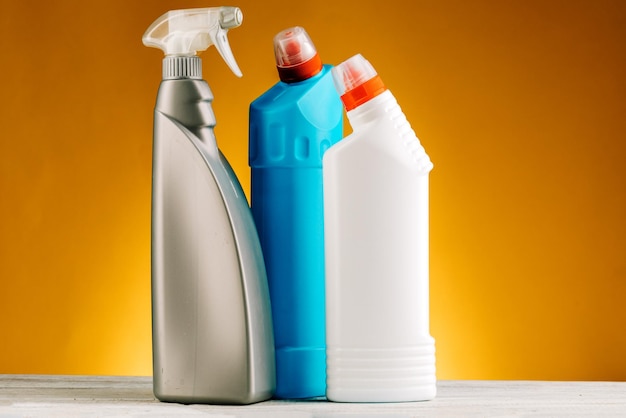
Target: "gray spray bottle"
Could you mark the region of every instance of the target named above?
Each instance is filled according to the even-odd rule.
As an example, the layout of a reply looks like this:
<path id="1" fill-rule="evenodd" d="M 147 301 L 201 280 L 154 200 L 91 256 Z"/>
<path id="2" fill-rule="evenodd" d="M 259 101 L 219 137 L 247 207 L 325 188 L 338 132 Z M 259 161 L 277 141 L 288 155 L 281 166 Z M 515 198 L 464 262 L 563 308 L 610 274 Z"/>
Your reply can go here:
<path id="1" fill-rule="evenodd" d="M 271 398 L 275 385 L 273 339 L 266 274 L 258 237 L 247 201 L 233 170 L 218 148 L 213 129 L 216 122 L 211 106 L 213 96 L 208 84 L 202 79 L 201 60 L 196 54 L 214 44 L 234 74 L 241 76 L 226 37 L 227 30 L 241 25 L 243 13 L 234 6 L 171 11 L 158 18 L 143 35 L 143 44 L 164 50 L 163 74 L 155 106 L 153 157 L 152 236 L 153 388 L 157 398 L 163 401 L 188 403 L 247 404 Z"/>

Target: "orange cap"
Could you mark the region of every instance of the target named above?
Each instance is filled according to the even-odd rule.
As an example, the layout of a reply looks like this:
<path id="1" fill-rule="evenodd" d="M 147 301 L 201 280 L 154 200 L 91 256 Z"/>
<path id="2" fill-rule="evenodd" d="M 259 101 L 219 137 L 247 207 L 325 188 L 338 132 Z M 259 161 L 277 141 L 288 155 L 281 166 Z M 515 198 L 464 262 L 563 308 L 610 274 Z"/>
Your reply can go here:
<path id="1" fill-rule="evenodd" d="M 332 69 L 332 73 L 336 88 L 342 99 L 347 112 L 370 100 L 386 90 L 384 83 L 370 63 L 361 55 L 357 54 Z"/>
<path id="2" fill-rule="evenodd" d="M 282 81 L 288 83 L 302 81 L 311 77 L 320 72 L 323 66 L 322 62 L 309 36 L 303 28 L 297 26 L 285 30 L 277 34 L 274 38 L 274 45 L 275 55 L 279 76 Z"/>

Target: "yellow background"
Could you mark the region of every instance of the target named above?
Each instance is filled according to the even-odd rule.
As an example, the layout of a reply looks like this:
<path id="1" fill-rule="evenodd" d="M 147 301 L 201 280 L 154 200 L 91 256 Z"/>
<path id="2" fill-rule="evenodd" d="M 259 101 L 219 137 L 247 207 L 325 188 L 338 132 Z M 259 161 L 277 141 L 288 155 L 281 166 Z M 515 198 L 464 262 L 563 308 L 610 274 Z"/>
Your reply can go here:
<path id="1" fill-rule="evenodd" d="M 618 0 L 446 1 L 319 1 L 298 2 L 243 0 L 231 3 L 192 1 L 60 1 L 36 2 L 3 0 L 0 10 L 0 373 L 150 375 L 151 371 L 150 310 L 150 203 L 152 114 L 161 72 L 161 51 L 144 47 L 140 37 L 153 20 L 169 9 L 229 4 L 242 7 L 245 23 L 229 33 L 232 48 L 245 76 L 241 80 L 232 75 L 213 48 L 203 53 L 204 75 L 214 92 L 218 142 L 248 190 L 247 117 L 248 104 L 277 81 L 272 48 L 272 35 L 295 24 L 307 28 L 325 63 L 338 63 L 360 51 L 376 68 L 404 110 L 436 166 L 431 175 L 431 325 L 436 342 L 439 379 L 589 379 L 626 380 L 626 46 L 626 2 Z"/>

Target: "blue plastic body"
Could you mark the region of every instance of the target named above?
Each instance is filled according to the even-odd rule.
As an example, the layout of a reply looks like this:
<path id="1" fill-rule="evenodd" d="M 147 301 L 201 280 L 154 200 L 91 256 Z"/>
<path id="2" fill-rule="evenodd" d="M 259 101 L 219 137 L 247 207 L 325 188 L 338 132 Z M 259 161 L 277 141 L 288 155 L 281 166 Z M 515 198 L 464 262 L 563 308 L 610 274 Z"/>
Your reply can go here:
<path id="1" fill-rule="evenodd" d="M 329 66 L 325 65 L 320 73 L 306 80 L 294 83 L 279 82 L 250 105 L 249 148 L 249 164 L 251 168 L 251 206 L 265 260 L 270 293 L 275 341 L 276 369 L 276 398 L 302 398 L 324 396 L 326 387 L 325 360 L 325 309 L 322 162 L 324 152 L 343 137 L 343 106 L 334 86 Z"/>

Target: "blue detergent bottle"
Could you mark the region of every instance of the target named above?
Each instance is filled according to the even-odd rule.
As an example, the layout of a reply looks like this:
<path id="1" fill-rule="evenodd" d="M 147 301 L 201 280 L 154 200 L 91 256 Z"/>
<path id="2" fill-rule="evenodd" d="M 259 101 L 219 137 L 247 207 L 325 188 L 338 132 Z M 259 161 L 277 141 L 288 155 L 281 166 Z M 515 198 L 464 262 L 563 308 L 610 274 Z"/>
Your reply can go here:
<path id="1" fill-rule="evenodd" d="M 276 398 L 305 398 L 325 395 L 326 386 L 325 359 L 325 297 L 322 168 L 322 158 L 325 151 L 343 137 L 343 110 L 340 98 L 334 87 L 330 64 L 324 66 L 307 32 L 302 27 L 293 27 L 278 33 L 273 40 L 280 81 L 250 104 L 249 120 L 249 164 L 251 168 L 251 208 L 258 231 L 267 270 L 275 339 L 276 371 Z"/>

